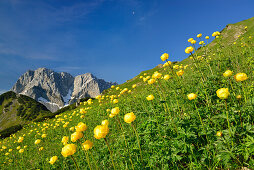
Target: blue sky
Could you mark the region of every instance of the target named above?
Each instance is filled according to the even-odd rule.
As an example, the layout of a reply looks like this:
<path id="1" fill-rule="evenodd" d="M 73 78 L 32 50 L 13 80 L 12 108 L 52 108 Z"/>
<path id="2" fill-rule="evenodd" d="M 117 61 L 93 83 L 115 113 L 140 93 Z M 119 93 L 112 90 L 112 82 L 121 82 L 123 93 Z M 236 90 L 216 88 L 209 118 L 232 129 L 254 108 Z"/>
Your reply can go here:
<path id="1" fill-rule="evenodd" d="M 0 61 L 1 65 L 0 70 L 0 93 L 9 90 L 23 73 L 29 69 L 34 70 L 40 67 L 44 67 L 52 69 L 58 72 L 64 71 L 70 73 L 74 76 L 88 72 L 92 73 L 96 76 L 103 79 L 120 83 L 132 78 L 142 71 L 152 68 L 161 63 L 160 58 L 161 54 L 166 52 L 169 53 L 171 61 L 180 61 L 188 56 L 183 51 L 188 44 L 186 40 L 191 37 L 195 37 L 199 33 L 203 33 L 203 35 L 211 35 L 214 31 L 221 30 L 228 24 L 238 22 L 253 17 L 254 1 L 250 0 L 138 0 L 22 0 L 0 0 Z"/>

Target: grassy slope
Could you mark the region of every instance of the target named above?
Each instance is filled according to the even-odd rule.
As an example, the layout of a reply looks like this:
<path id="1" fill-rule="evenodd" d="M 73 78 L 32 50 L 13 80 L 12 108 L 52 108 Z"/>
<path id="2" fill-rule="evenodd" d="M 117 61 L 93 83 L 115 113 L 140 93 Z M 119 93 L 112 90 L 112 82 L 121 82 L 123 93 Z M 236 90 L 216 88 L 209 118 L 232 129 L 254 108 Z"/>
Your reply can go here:
<path id="1" fill-rule="evenodd" d="M 19 127 L 32 121 L 38 120 L 42 119 L 46 117 L 54 116 L 52 113 L 41 104 L 34 100 L 26 96 L 22 95 L 17 96 L 15 93 L 10 91 L 5 93 L 0 96 L 1 103 L 0 112 L 0 134 L 3 136 L 10 134 L 13 129 L 15 133 L 15 128 L 13 127 Z M 25 109 L 22 109 L 23 114 L 22 115 L 18 115 L 19 113 L 18 109 L 22 106 Z M 8 130 L 8 134 L 6 134 L 7 132 Z"/>
<path id="2" fill-rule="evenodd" d="M 253 58 L 253 47 L 249 53 L 247 46 L 240 47 L 247 39 L 249 35 L 253 36 L 253 18 L 233 25 L 246 25 L 250 28 L 242 35 L 245 39 L 233 39 L 229 38 L 239 32 L 238 28 L 245 27 L 231 27 L 230 31 L 226 29 L 222 30 L 222 38 L 224 34 L 229 36 L 221 39 L 222 51 L 218 51 L 217 43 L 208 45 L 208 53 L 207 58 L 213 58 L 209 60 L 204 59 L 198 62 L 200 70 L 206 75 L 206 80 L 202 85 L 201 80 L 201 75 L 194 67 L 189 57 L 178 64 L 191 65 L 185 70 L 184 77 L 180 79 L 174 78 L 167 82 L 162 80 L 160 85 L 152 86 L 148 86 L 139 77 L 144 75 L 144 73 L 151 76 L 154 71 L 158 71 L 164 74 L 168 74 L 168 70 L 161 68 L 155 68 L 142 72 L 130 81 L 118 86 L 121 89 L 126 88 L 131 89 L 132 84 L 138 84 L 137 88 L 132 90 L 131 94 L 125 94 L 118 98 L 119 104 L 113 104 L 104 100 L 100 105 L 96 99 L 92 105 L 81 106 L 73 110 L 69 110 L 63 113 L 57 118 L 45 121 L 45 123 L 34 123 L 29 125 L 24 129 L 13 136 L 4 140 L 3 145 L 14 149 L 18 146 L 28 146 L 23 155 L 14 151 L 9 155 L 16 155 L 15 162 L 21 166 L 28 168 L 47 168 L 57 169 L 62 168 L 71 169 L 76 168 L 70 158 L 63 158 L 60 153 L 62 148 L 61 141 L 63 136 L 70 136 L 73 132 L 68 129 L 73 126 L 82 121 L 88 125 L 88 129 L 85 133 L 85 139 L 93 140 L 94 146 L 90 153 L 91 162 L 97 162 L 92 164 L 95 169 L 95 164 L 101 168 L 112 169 L 111 161 L 107 148 L 103 140 L 96 140 L 93 136 L 93 128 L 98 125 L 105 119 L 109 119 L 110 134 L 106 136 L 114 153 L 114 157 L 117 168 L 124 169 L 131 167 L 128 150 L 130 150 L 133 163 L 136 169 L 142 168 L 143 166 L 140 160 L 140 155 L 136 137 L 131 126 L 123 122 L 123 114 L 133 111 L 137 115 L 137 119 L 133 122 L 139 134 L 144 162 L 146 168 L 187 168 L 201 169 L 214 167 L 225 168 L 234 168 L 247 167 L 252 168 L 253 160 L 253 152 L 254 140 L 249 138 L 253 133 L 253 112 L 253 65 L 247 62 L 245 57 Z M 230 69 L 235 72 L 245 72 L 249 77 L 245 84 L 236 83 L 231 79 L 233 89 L 229 89 L 235 93 L 246 96 L 246 102 L 243 102 L 241 108 L 237 103 L 237 101 L 232 93 L 228 105 L 230 112 L 230 117 L 235 135 L 233 142 L 235 143 L 234 147 L 229 150 L 225 147 L 231 142 L 226 120 L 224 103 L 216 97 L 216 90 L 220 88 L 228 86 L 228 81 L 221 76 L 226 69 Z M 80 145 L 77 152 L 74 156 L 77 161 L 79 166 L 83 169 L 88 167 L 86 162 L 84 153 L 80 151 Z M 105 111 L 116 106 L 120 107 L 120 114 L 112 119 L 108 118 L 108 113 Z M 13 156 L 4 156 L 7 150 L 3 150 L 0 154 L 0 161 L 4 167 L 10 159 L 13 161 Z M 194 102 L 188 101 L 185 96 L 191 92 L 198 93 L 198 99 Z M 50 157 L 55 155 L 59 157 L 58 162 L 52 166 L 46 162 Z M 104 92 L 105 97 L 120 94 L 114 89 L 109 89 Z M 150 94 L 154 94 L 155 98 L 152 104 L 144 99 Z M 242 130 L 239 122 L 240 118 L 238 112 L 239 108 L 244 118 Z M 14 143 L 20 135 L 25 137 L 23 144 Z M 88 110 L 84 118 L 81 118 L 80 108 L 84 108 Z M 224 133 L 224 138 L 218 138 L 214 135 L 220 130 Z M 199 113 L 207 127 L 205 131 L 199 120 Z M 37 146 L 33 143 L 37 139 L 42 139 L 42 142 Z M 14 163 L 8 163 L 9 169 L 17 167 Z M 210 107 L 207 106 L 205 94 L 208 94 Z M 119 119 L 124 130 L 123 133 L 119 127 L 118 121 Z M 39 153 L 37 149 L 43 145 L 44 150 Z M 129 149 L 125 148 L 124 133 Z M 40 138 L 43 133 L 48 134 L 45 139 Z M 234 41 L 238 41 L 235 47 L 230 43 Z M 250 41 L 249 46 L 253 45 L 253 39 L 248 39 Z M 201 48 L 197 53 L 202 54 L 204 50 Z M 207 66 L 207 62 L 211 66 L 213 73 Z M 228 57 L 234 52 L 235 58 Z M 243 85 L 246 91 L 241 91 Z M 62 126 L 68 123 L 66 129 Z M 165 106 L 165 103 L 169 105 L 169 107 Z M 237 162 L 239 158 L 241 163 Z"/>

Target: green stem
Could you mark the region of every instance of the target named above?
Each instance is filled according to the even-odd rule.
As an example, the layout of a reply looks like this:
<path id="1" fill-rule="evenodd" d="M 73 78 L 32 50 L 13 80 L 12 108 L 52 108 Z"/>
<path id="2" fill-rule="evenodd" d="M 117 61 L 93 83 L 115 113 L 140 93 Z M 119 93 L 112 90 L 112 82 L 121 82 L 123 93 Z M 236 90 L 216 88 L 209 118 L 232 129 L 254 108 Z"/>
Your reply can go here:
<path id="1" fill-rule="evenodd" d="M 104 138 L 104 140 L 107 146 L 110 153 L 111 158 L 112 162 L 112 163 L 114 170 L 116 169 L 114 164 L 113 155 L 109 145 L 106 138 Z"/>
<path id="2" fill-rule="evenodd" d="M 138 134 L 134 125 L 133 124 L 132 122 L 131 125 L 132 126 L 137 138 L 138 143 L 140 152 L 141 160 L 142 164 L 143 162 L 142 152 L 141 148 Z"/>
<path id="3" fill-rule="evenodd" d="M 73 156 L 71 154 L 70 156 L 73 161 L 75 165 L 77 170 L 79 170 L 79 168 Z"/>

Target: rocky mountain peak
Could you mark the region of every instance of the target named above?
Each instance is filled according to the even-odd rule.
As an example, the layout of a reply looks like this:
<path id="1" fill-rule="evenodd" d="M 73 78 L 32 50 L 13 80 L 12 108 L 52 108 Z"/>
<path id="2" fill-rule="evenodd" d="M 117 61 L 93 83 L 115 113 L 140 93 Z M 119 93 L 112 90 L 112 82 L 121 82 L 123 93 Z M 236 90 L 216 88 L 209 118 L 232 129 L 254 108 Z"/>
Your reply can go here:
<path id="1" fill-rule="evenodd" d="M 61 72 L 59 73 L 47 68 L 39 68 L 33 71 L 29 70 L 21 76 L 11 90 L 17 93 L 23 94 L 28 96 L 44 104 L 47 108 L 53 112 L 61 108 L 74 102 L 78 99 L 86 97 L 95 97 L 101 93 L 104 90 L 108 88 L 112 85 L 117 83 L 106 82 L 102 79 L 98 79 L 92 73 L 87 73 L 74 77 L 70 74 L 65 72 Z"/>

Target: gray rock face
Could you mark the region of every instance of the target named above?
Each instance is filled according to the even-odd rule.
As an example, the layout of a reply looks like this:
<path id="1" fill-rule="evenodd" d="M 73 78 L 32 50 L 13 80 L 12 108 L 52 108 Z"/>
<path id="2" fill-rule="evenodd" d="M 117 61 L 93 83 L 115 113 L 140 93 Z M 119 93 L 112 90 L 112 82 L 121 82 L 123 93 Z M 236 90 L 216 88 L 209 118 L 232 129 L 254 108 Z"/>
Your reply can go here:
<path id="1" fill-rule="evenodd" d="M 98 79 L 90 73 L 88 73 L 74 77 L 68 73 L 64 72 L 58 73 L 46 68 L 40 68 L 34 71 L 29 70 L 21 76 L 11 90 L 17 93 L 23 94 L 28 96 L 38 101 L 46 106 L 50 111 L 54 112 L 61 108 L 74 102 L 79 99 L 86 97 L 95 97 L 101 93 L 104 89 L 110 88 L 111 85 L 115 85 L 116 83 L 107 82 L 102 79 Z"/>

